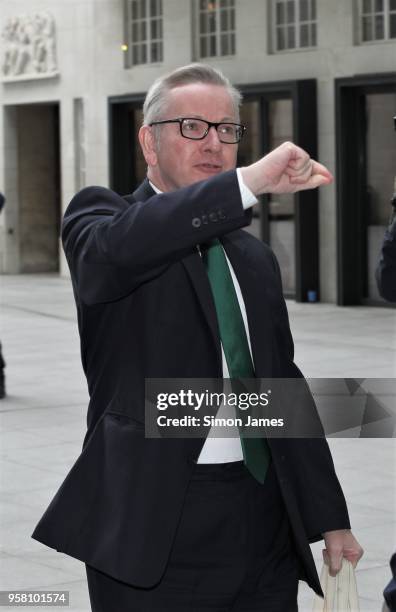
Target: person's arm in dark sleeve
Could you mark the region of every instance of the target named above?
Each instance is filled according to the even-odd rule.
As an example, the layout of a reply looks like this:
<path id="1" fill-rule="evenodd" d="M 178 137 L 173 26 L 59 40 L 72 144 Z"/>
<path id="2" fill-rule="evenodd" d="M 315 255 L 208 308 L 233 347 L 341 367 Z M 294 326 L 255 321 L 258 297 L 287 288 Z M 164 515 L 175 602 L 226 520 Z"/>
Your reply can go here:
<path id="1" fill-rule="evenodd" d="M 173 262 L 189 254 L 196 245 L 249 224 L 251 219 L 251 212 L 243 209 L 236 171 L 229 171 L 215 177 L 172 192 L 155 195 L 144 202 L 129 203 L 111 190 L 99 187 L 88 187 L 75 196 L 67 208 L 62 225 L 62 242 L 77 292 L 82 301 L 90 305 L 115 300 L 126 295 L 138 286 L 160 274 Z"/>
<path id="2" fill-rule="evenodd" d="M 396 215 L 391 225 L 386 231 L 381 251 L 380 260 L 376 272 L 376 279 L 379 293 L 387 301 L 396 302 Z"/>
<path id="3" fill-rule="evenodd" d="M 341 529 L 350 529 L 350 522 L 345 498 L 335 470 L 330 450 L 321 425 L 314 400 L 302 373 L 294 362 L 294 345 L 289 323 L 287 308 L 282 293 L 282 286 L 279 265 L 274 255 L 274 263 L 279 293 L 281 297 L 276 324 L 277 330 L 277 344 L 282 353 L 282 379 L 297 379 L 301 406 L 293 405 L 293 410 L 302 410 L 301 417 L 310 427 L 317 437 L 305 438 L 290 438 L 286 440 L 271 440 L 272 444 L 282 443 L 286 451 L 284 453 L 291 485 L 297 498 L 306 533 L 310 542 L 321 540 L 323 533 Z"/>

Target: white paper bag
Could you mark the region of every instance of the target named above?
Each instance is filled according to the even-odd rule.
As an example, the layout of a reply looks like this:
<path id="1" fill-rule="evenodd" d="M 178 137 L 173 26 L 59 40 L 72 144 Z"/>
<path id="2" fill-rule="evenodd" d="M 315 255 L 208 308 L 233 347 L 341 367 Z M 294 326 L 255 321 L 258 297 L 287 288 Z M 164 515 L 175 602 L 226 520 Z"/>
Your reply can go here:
<path id="1" fill-rule="evenodd" d="M 359 606 L 357 589 L 354 569 L 350 561 L 343 558 L 341 570 L 335 577 L 330 576 L 328 566 L 324 564 L 321 571 L 320 582 L 325 597 L 324 601 L 320 596 L 315 596 L 313 612 L 359 612 Z"/>

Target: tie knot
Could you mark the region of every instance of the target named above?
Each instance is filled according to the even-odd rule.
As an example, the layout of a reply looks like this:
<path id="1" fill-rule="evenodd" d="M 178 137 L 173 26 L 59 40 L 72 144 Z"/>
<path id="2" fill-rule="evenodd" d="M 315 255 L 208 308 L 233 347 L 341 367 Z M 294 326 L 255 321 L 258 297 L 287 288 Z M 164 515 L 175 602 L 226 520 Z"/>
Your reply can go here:
<path id="1" fill-rule="evenodd" d="M 221 242 L 218 238 L 214 238 L 210 240 L 210 241 L 202 243 L 200 246 L 201 253 L 204 254 L 210 249 L 214 247 L 216 247 L 221 246 Z"/>

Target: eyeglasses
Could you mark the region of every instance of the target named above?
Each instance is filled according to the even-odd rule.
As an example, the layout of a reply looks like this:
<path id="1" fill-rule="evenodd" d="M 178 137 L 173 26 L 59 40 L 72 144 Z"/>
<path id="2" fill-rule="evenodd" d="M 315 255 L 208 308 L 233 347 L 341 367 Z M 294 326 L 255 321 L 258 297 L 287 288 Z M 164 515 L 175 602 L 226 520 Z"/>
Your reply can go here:
<path id="1" fill-rule="evenodd" d="M 246 129 L 245 125 L 229 122 L 210 122 L 205 120 L 194 118 L 175 118 L 175 119 L 156 121 L 149 124 L 150 126 L 171 123 L 179 123 L 181 136 L 194 140 L 202 140 L 208 135 L 209 131 L 212 126 L 216 129 L 220 142 L 228 144 L 239 143 Z"/>

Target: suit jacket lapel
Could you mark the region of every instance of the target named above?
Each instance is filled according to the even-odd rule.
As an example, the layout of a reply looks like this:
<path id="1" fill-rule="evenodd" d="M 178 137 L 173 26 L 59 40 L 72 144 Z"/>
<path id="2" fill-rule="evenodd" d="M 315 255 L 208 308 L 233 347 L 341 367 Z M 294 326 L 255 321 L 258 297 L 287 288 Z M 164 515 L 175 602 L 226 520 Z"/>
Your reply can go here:
<path id="1" fill-rule="evenodd" d="M 198 250 L 194 250 L 191 254 L 181 260 L 188 274 L 207 322 L 217 351 L 219 371 L 221 371 L 221 361 L 220 336 L 214 301 L 206 271 L 200 256 Z"/>

